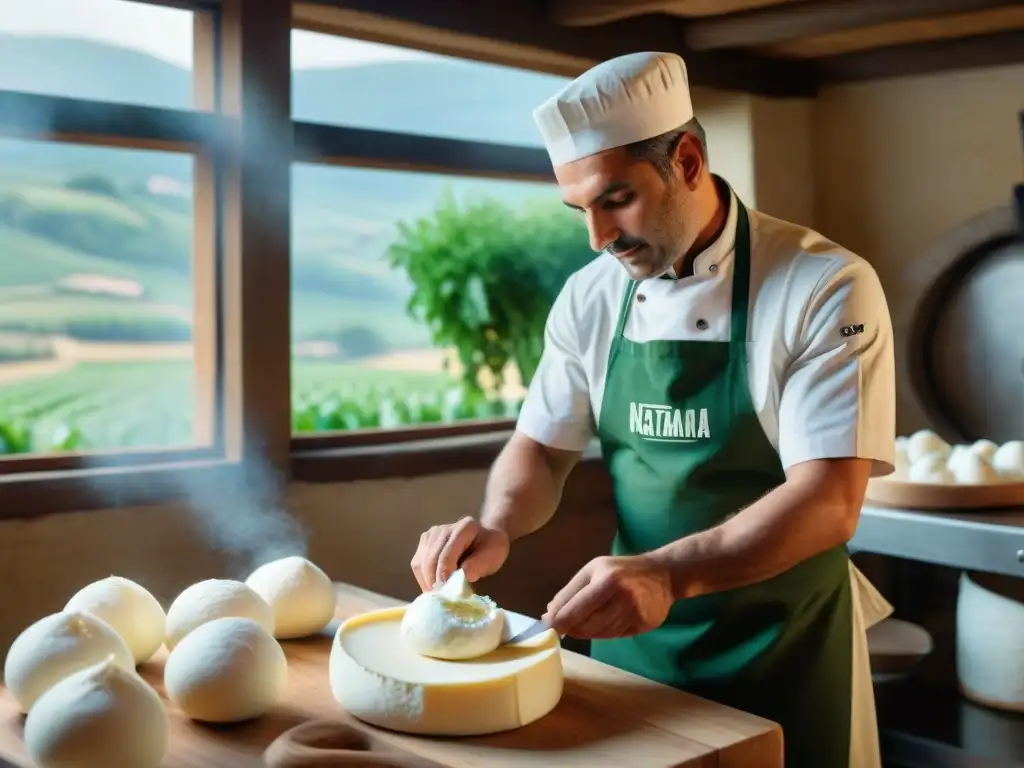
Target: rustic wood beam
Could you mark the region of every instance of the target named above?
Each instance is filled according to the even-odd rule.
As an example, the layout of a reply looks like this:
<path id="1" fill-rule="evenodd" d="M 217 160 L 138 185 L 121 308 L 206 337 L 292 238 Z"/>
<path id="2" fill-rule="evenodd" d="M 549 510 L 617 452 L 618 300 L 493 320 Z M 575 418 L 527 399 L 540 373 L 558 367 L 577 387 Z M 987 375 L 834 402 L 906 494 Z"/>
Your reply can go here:
<path id="1" fill-rule="evenodd" d="M 752 47 L 894 22 L 987 10 L 996 7 L 1021 5 L 1019 0 L 894 0 L 819 0 L 815 2 L 801 2 L 718 17 L 687 21 L 684 26 L 684 45 L 695 51 L 714 51 Z"/>
<path id="2" fill-rule="evenodd" d="M 825 57 L 815 61 L 819 85 L 826 85 L 923 74 L 944 71 L 1007 65 L 1024 62 L 1024 31 L 1017 30 L 967 38 L 900 45 L 866 51 Z"/>
<path id="3" fill-rule="evenodd" d="M 787 3 L 793 0 L 548 0 L 549 16 L 555 23 L 566 26 L 590 26 L 604 24 L 647 14 L 670 14 L 687 17 L 715 16 L 720 14 L 735 13 Z"/>
<path id="4" fill-rule="evenodd" d="M 742 52 L 696 52 L 687 49 L 683 41 L 683 22 L 672 16 L 644 16 L 602 26 L 574 29 L 571 33 L 551 20 L 539 2 L 522 2 L 511 5 L 505 0 L 475 0 L 471 3 L 455 0 L 308 0 L 296 9 L 296 16 L 310 20 L 317 16 L 329 17 L 332 9 L 390 19 L 413 28 L 430 28 L 451 35 L 503 41 L 514 46 L 558 53 L 581 63 L 580 70 L 594 63 L 623 54 L 645 50 L 675 51 L 686 59 L 692 84 L 701 86 L 781 97 L 809 97 L 815 94 L 814 69 L 805 62 L 771 59 Z M 315 22 L 314 28 L 327 32 L 324 22 Z M 341 27 L 337 34 L 354 34 Z M 310 11 L 321 8 L 321 14 Z"/>

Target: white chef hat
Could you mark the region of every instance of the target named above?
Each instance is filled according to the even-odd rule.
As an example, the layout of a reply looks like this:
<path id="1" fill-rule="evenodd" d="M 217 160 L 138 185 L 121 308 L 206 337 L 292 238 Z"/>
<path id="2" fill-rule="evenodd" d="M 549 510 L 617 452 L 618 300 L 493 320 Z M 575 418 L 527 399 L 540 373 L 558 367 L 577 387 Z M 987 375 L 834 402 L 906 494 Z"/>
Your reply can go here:
<path id="1" fill-rule="evenodd" d="M 694 117 L 685 62 L 677 54 L 658 52 L 640 52 L 617 57 L 597 65 L 581 75 L 535 109 L 532 115 L 542 135 L 552 163 L 557 166 L 603 151 L 647 139 L 678 128 Z"/>

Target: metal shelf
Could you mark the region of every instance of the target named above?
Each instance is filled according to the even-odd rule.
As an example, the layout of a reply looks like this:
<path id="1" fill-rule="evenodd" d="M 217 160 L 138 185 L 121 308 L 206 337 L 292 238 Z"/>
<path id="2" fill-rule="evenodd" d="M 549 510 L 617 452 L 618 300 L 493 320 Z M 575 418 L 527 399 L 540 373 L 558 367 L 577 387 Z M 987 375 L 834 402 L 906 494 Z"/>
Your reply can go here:
<path id="1" fill-rule="evenodd" d="M 955 568 L 1024 577 L 1024 508 L 953 513 L 924 510 L 894 509 L 865 505 L 855 535 L 849 545 L 851 552 L 869 552 Z"/>

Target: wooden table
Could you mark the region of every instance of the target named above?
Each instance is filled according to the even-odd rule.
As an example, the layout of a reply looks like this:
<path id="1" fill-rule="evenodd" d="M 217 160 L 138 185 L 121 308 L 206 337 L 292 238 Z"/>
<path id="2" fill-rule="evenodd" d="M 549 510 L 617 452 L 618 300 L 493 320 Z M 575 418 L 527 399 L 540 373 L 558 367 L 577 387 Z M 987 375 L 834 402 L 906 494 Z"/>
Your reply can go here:
<path id="1" fill-rule="evenodd" d="M 650 768 L 781 768 L 782 730 L 772 722 L 689 695 L 563 649 L 565 684 L 562 700 L 548 716 L 519 730 L 484 737 L 436 739 L 395 734 L 373 728 L 374 733 L 400 748 L 454 768 L 500 768 L 568 766 Z M 247 723 L 214 727 L 190 721 L 168 702 L 172 723 L 171 745 L 165 768 L 243 768 L 262 765 L 262 752 L 284 731 L 307 720 L 324 718 L 353 722 L 334 700 L 328 682 L 328 657 L 336 624 L 330 625 L 320 637 L 282 643 L 290 663 L 287 695 L 271 713 Z M 6 692 L 0 688 L 0 767 L 7 761 L 18 768 L 31 766 L 21 737 L 23 718 Z M 339 583 L 337 620 L 403 602 Z M 139 670 L 166 701 L 162 680 L 164 651 Z"/>

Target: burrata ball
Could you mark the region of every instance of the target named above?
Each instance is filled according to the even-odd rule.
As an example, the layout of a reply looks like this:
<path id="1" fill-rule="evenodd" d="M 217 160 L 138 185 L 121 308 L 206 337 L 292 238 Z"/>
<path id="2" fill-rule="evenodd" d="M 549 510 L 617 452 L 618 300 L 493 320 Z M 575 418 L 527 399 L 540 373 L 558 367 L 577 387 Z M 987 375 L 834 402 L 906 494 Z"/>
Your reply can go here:
<path id="1" fill-rule="evenodd" d="M 168 714 L 160 697 L 134 670 L 125 670 L 111 655 L 101 663 L 87 667 L 64 678 L 39 697 L 29 712 L 24 725 L 24 739 L 30 758 L 41 768 L 160 768 L 168 749 L 170 726 Z"/>
<path id="2" fill-rule="evenodd" d="M 164 683 L 168 698 L 188 717 L 195 720 L 219 723 L 244 721 L 263 715 L 275 705 L 284 693 L 287 680 L 287 660 L 279 643 L 264 626 L 247 617 L 225 617 L 206 622 L 185 636 L 170 654 L 165 665 Z"/>
<path id="3" fill-rule="evenodd" d="M 229 617 L 250 618 L 272 635 L 275 628 L 273 608 L 248 585 L 236 580 L 222 579 L 208 579 L 192 585 L 184 590 L 173 602 L 167 612 L 166 629 L 166 643 L 168 650 L 173 650 L 189 632 L 212 620 Z"/>
<path id="4" fill-rule="evenodd" d="M 135 667 L 134 657 L 122 637 L 111 627 L 99 618 L 85 612 L 63 611 L 46 616 L 27 627 L 15 640 L 8 651 L 4 667 L 4 684 L 23 712 L 28 712 L 38 698 L 59 681 L 74 673 L 112 657 L 115 664 L 134 673 Z"/>
<path id="5" fill-rule="evenodd" d="M 334 616 L 336 604 L 336 597 L 333 583 L 324 571 L 307 559 L 299 556 L 292 556 L 279 559 L 265 564 L 256 569 L 246 581 L 247 585 L 265 600 L 273 608 L 275 623 L 274 636 L 279 639 L 289 639 L 305 637 L 319 632 L 330 623 Z"/>
<path id="6" fill-rule="evenodd" d="M 161 605 L 150 592 L 135 582 L 122 577 L 112 576 L 89 584 L 73 595 L 65 607 L 66 611 L 82 611 L 98 617 L 111 626 L 125 641 L 132 653 L 137 665 L 148 661 L 164 643 L 166 626 L 166 615 Z"/>

